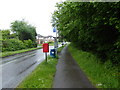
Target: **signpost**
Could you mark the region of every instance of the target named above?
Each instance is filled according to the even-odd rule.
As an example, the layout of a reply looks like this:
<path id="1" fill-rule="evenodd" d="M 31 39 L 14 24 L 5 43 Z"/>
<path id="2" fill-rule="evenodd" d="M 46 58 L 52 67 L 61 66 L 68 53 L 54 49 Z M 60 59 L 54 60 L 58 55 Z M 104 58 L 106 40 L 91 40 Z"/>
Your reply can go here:
<path id="1" fill-rule="evenodd" d="M 47 52 L 49 52 L 49 44 L 48 43 L 44 43 L 43 46 L 43 52 L 45 53 L 46 63 L 47 61 Z"/>
<path id="2" fill-rule="evenodd" d="M 53 31 L 54 32 L 56 32 L 56 38 L 54 38 L 54 47 L 56 51 L 56 56 L 57 54 L 58 43 L 57 40 L 57 30 L 54 26 Z"/>

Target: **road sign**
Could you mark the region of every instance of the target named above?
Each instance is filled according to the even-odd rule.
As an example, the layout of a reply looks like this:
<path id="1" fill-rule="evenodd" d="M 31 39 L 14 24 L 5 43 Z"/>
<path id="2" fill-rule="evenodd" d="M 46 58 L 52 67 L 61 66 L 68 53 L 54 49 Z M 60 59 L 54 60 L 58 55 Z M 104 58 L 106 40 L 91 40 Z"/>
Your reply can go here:
<path id="1" fill-rule="evenodd" d="M 54 26 L 53 31 L 54 32 L 56 32 L 56 28 Z"/>

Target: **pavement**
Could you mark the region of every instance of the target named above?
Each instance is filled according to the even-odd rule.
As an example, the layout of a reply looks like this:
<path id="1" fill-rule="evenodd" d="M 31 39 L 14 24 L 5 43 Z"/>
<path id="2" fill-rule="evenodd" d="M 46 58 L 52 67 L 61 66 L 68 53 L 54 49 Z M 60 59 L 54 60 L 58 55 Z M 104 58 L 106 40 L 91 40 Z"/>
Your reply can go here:
<path id="1" fill-rule="evenodd" d="M 80 68 L 79 66 L 73 58 L 68 50 L 68 49 L 67 45 L 66 47 L 64 47 L 59 56 L 58 63 L 56 67 L 56 73 L 54 78 L 53 87 L 54 88 L 95 88 L 88 79 L 86 75 L 84 73 Z"/>

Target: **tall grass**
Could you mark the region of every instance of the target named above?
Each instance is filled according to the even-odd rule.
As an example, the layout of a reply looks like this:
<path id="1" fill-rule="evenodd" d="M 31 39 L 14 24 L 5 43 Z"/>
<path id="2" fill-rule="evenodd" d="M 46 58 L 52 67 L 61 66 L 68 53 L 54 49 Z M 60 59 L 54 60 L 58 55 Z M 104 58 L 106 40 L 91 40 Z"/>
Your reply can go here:
<path id="1" fill-rule="evenodd" d="M 76 60 L 80 67 L 85 73 L 88 77 L 91 82 L 92 82 L 95 87 L 100 88 L 120 88 L 120 85 L 118 81 L 119 78 L 117 77 L 120 77 L 118 73 L 118 68 L 112 65 L 110 61 L 107 61 L 107 62 L 103 64 L 104 63 L 99 62 L 100 60 L 94 55 L 90 53 L 79 50 L 72 45 L 69 45 L 69 50 L 71 53 L 74 59 Z"/>
<path id="2" fill-rule="evenodd" d="M 37 68 L 27 77 L 26 78 L 17 88 L 52 88 L 53 80 L 56 69 L 57 59 L 55 58 L 48 57 L 48 63 L 45 62 L 45 61 L 41 63 L 41 64 L 37 66 Z"/>

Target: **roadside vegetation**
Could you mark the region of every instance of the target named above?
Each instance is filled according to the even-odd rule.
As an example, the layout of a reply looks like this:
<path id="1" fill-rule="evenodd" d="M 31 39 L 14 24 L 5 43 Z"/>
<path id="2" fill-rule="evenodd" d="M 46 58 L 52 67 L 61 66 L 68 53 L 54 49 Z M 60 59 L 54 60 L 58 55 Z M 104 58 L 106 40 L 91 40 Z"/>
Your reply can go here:
<path id="1" fill-rule="evenodd" d="M 61 51 L 67 44 L 64 44 L 64 45 L 58 48 L 57 52 L 60 53 Z"/>
<path id="2" fill-rule="evenodd" d="M 36 37 L 37 34 L 36 33 L 36 28 L 33 26 L 24 21 L 25 20 L 19 21 L 17 20 L 11 23 L 11 29 L 9 30 L 0 30 L 0 33 L 2 37 L 0 39 L 0 48 L 1 46 L 0 50 L 2 54 L 0 54 L 1 55 L 0 57 L 4 57 L 6 56 L 15 54 L 28 51 L 31 50 L 37 49 L 36 46 L 37 48 Z"/>
<path id="3" fill-rule="evenodd" d="M 111 61 L 108 61 L 104 63 L 100 62 L 99 57 L 98 59 L 95 55 L 88 52 L 82 51 L 83 50 L 79 50 L 72 44 L 70 45 L 69 46 L 69 50 L 73 57 L 79 65 L 80 67 L 85 73 L 94 86 L 98 88 L 120 88 L 119 82 L 120 76 L 119 76 L 120 74 L 118 72 L 118 67 L 117 67 L 113 65 L 112 65 Z"/>
<path id="4" fill-rule="evenodd" d="M 54 46 L 54 42 L 45 42 L 50 44 L 48 45 L 50 46 Z M 42 46 L 44 44 L 38 44 L 38 46 Z"/>
<path id="5" fill-rule="evenodd" d="M 22 81 L 24 82 L 20 82 L 22 83 L 16 88 L 52 88 L 53 84 L 53 80 L 55 75 L 56 70 L 56 66 L 58 58 L 58 56 L 55 58 L 53 58 L 49 56 L 48 58 L 48 62 L 46 64 L 46 61 L 44 61 L 36 67 L 37 68 Z M 57 49 L 59 50 L 60 51 L 61 51 L 63 47 L 61 47 Z"/>
<path id="6" fill-rule="evenodd" d="M 105 63 L 108 60 L 110 60 L 114 66 L 120 66 L 120 15 L 119 11 L 120 7 L 120 2 L 105 2 L 101 3 L 97 2 L 69 2 L 69 1 L 67 2 L 57 3 L 56 6 L 58 8 L 53 14 L 52 21 L 52 25 L 57 27 L 57 29 L 59 33 L 59 37 L 60 37 L 64 40 L 68 41 L 69 42 L 73 42 L 76 46 L 77 48 L 82 50 L 84 51 L 91 52 L 95 55 L 100 58 L 99 60 Z"/>

